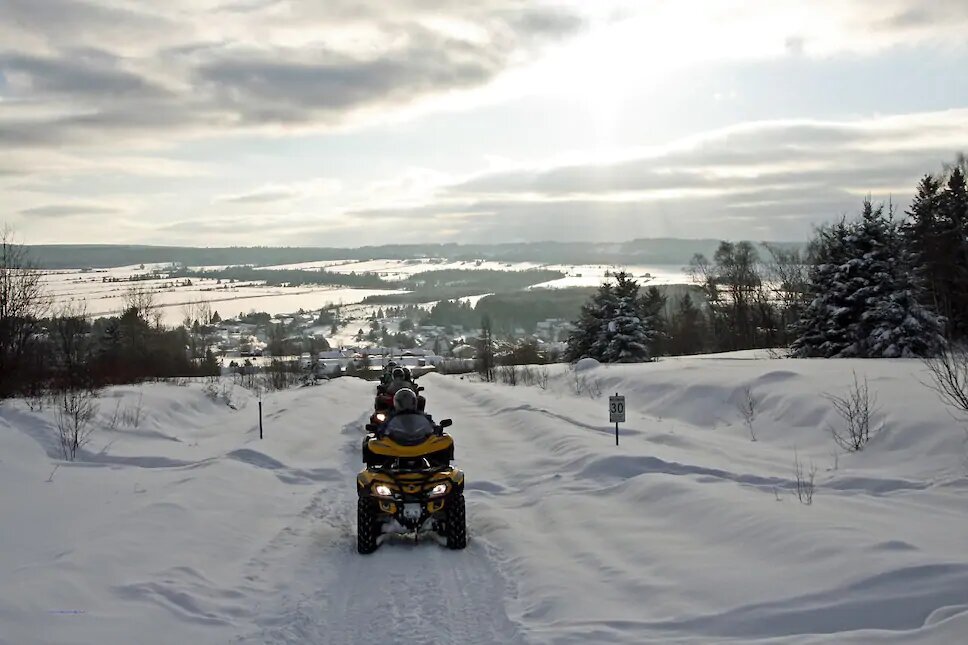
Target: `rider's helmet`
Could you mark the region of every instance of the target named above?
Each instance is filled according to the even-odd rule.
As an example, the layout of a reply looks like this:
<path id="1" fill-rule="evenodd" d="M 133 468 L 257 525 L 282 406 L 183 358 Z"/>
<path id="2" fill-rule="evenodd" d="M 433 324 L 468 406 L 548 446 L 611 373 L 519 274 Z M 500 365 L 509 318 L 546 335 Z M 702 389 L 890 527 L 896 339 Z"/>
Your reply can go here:
<path id="1" fill-rule="evenodd" d="M 397 391 L 394 396 L 393 399 L 394 408 L 396 412 L 412 412 L 417 410 L 417 396 L 414 391 L 408 388 L 404 388 Z"/>
<path id="2" fill-rule="evenodd" d="M 397 363 L 395 361 L 391 360 L 386 364 L 386 370 L 389 371 L 396 367 L 397 367 Z"/>
<path id="3" fill-rule="evenodd" d="M 393 380 L 406 380 L 406 374 L 402 368 L 396 367 L 391 372 Z"/>

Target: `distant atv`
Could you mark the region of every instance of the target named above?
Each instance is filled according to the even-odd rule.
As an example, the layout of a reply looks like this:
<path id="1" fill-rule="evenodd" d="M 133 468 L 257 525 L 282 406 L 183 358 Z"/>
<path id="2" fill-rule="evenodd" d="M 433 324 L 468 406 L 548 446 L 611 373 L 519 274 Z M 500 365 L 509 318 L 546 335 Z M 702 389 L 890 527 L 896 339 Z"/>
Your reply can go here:
<path id="1" fill-rule="evenodd" d="M 393 397 L 398 388 L 405 387 L 411 389 L 418 395 L 418 410 L 423 413 L 426 408 L 426 398 L 419 393 L 424 391 L 424 387 L 416 385 L 416 377 L 411 380 L 395 386 L 393 383 L 386 384 L 382 383 L 377 386 L 374 402 L 374 411 L 370 418 L 370 424 L 376 426 L 385 422 L 390 415 L 389 413 L 393 408 Z"/>
<path id="2" fill-rule="evenodd" d="M 453 423 L 446 419 L 434 426 L 434 434 L 414 445 L 392 439 L 382 431 L 384 426 L 367 425 L 368 434 L 363 443 L 363 460 L 367 466 L 357 475 L 358 505 L 358 553 L 371 554 L 379 545 L 381 535 L 391 533 L 412 533 L 419 538 L 429 521 L 429 530 L 444 538 L 449 549 L 463 549 L 466 545 L 466 528 L 463 471 L 451 465 L 454 452 L 454 441 L 443 430 Z M 422 415 L 412 415 L 416 418 L 427 419 Z"/>

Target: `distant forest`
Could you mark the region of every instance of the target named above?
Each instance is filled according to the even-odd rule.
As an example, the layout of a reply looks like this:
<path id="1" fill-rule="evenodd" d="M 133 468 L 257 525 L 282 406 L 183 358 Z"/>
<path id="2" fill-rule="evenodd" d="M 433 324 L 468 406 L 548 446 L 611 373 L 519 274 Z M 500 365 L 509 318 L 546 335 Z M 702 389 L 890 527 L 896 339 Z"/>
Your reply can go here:
<path id="1" fill-rule="evenodd" d="M 152 263 L 178 263 L 190 266 L 241 265 L 266 266 L 328 260 L 368 260 L 381 259 L 400 260 L 435 257 L 457 261 L 482 259 L 503 262 L 530 262 L 554 264 L 623 264 L 686 265 L 695 254 L 712 255 L 718 246 L 720 240 L 656 238 L 635 240 L 617 243 L 550 242 L 463 245 L 453 244 L 426 244 L 370 246 L 355 248 L 269 247 L 232 247 L 210 248 L 127 245 L 37 245 L 25 247 L 31 258 L 41 269 L 104 268 Z M 804 247 L 801 242 L 782 242 L 779 246 L 792 249 Z"/>

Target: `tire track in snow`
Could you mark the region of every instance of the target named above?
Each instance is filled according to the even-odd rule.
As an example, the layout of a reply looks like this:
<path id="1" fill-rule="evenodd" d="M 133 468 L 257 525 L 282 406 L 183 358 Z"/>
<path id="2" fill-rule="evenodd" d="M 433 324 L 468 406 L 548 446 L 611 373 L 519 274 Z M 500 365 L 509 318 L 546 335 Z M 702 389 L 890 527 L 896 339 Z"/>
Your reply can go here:
<path id="1" fill-rule="evenodd" d="M 311 524 L 306 531 L 291 530 L 286 537 L 301 533 L 310 536 L 309 554 L 298 559 L 296 576 L 302 578 L 302 593 L 286 592 L 281 612 L 257 622 L 262 632 L 241 642 L 286 644 L 387 642 L 487 644 L 497 642 L 526 643 L 519 627 L 509 619 L 505 609 L 506 585 L 482 546 L 471 539 L 465 551 L 450 551 L 427 537 L 415 544 L 411 538 L 388 537 L 377 553 L 365 556 L 356 553 L 356 499 L 354 478 L 360 467 L 360 429 L 367 419 L 367 415 L 343 427 L 341 434 L 346 440 L 342 456 L 346 483 L 316 495 L 307 509 Z M 335 538 L 318 543 L 319 532 L 335 533 Z"/>

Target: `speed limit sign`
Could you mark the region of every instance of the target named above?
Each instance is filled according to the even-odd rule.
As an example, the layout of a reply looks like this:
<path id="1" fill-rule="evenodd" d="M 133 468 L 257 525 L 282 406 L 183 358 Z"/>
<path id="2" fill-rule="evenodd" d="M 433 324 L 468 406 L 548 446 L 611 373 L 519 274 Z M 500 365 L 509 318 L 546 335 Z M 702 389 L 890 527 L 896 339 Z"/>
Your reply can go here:
<path id="1" fill-rule="evenodd" d="M 615 423 L 626 422 L 626 408 L 625 397 L 617 395 L 609 397 L 609 404 L 610 422 Z"/>

